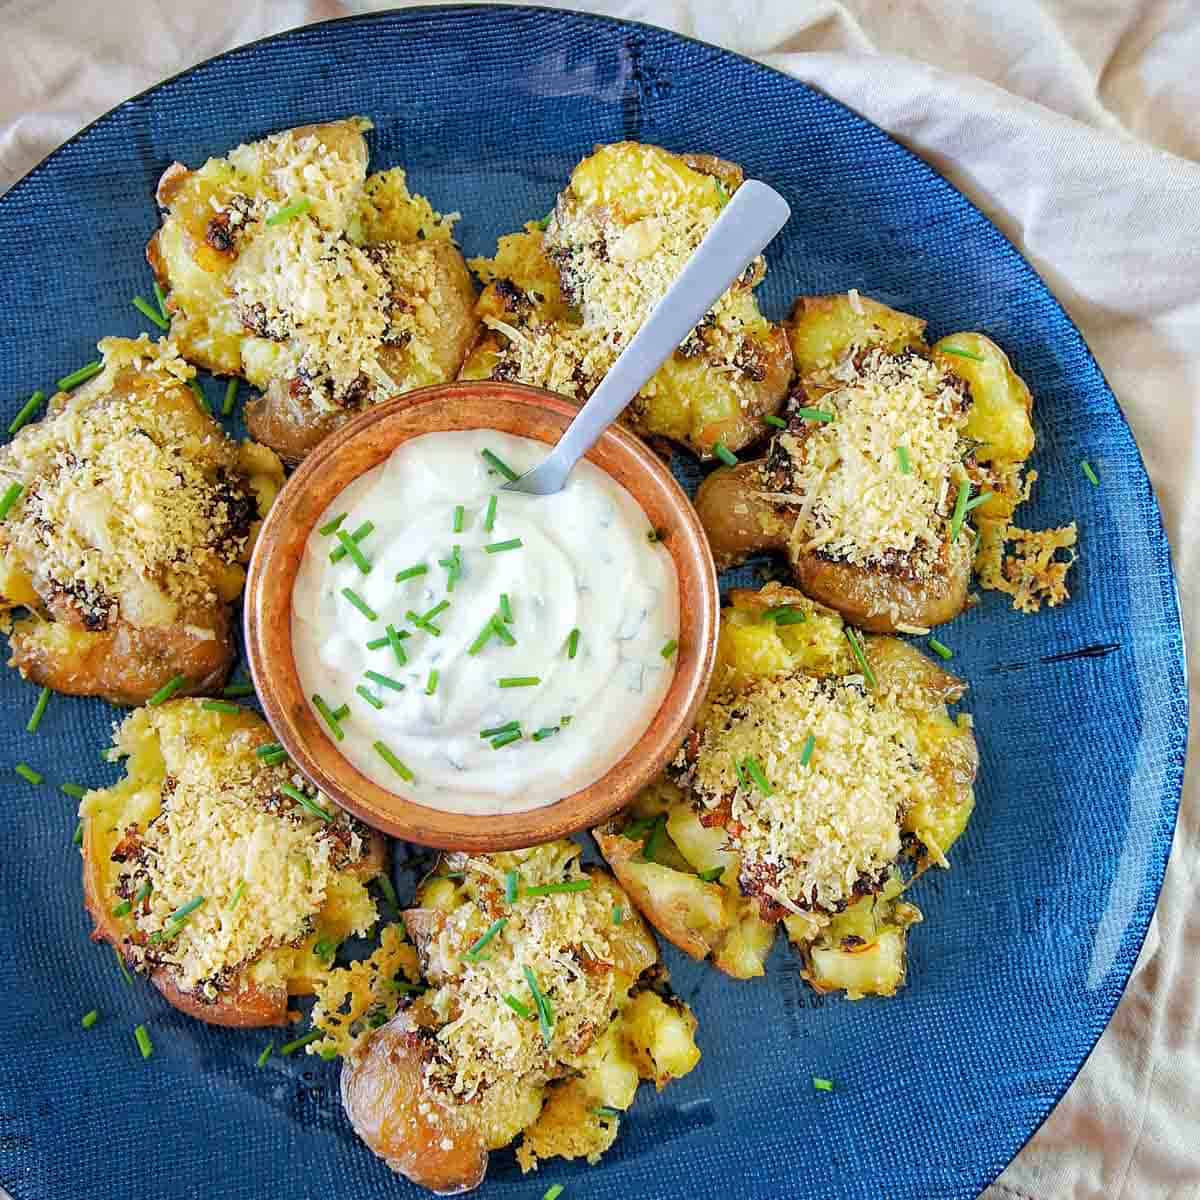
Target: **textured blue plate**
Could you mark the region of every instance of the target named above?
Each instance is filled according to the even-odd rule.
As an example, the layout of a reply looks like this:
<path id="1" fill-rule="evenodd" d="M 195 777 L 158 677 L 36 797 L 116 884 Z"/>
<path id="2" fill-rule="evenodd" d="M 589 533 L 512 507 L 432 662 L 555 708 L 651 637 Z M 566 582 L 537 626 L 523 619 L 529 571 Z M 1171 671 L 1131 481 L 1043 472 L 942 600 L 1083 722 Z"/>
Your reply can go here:
<path id="1" fill-rule="evenodd" d="M 1 393 L 10 407 L 92 357 L 97 336 L 144 329 L 128 298 L 151 287 L 142 247 L 157 222 L 153 184 L 174 157 L 190 164 L 278 128 L 357 112 L 373 116 L 372 166 L 402 164 L 439 209 L 464 213 L 458 232 L 467 253 L 490 252 L 496 237 L 547 211 L 573 163 L 595 143 L 630 137 L 732 158 L 785 194 L 795 215 L 768 255 L 767 310 L 779 317 L 796 293 L 857 289 L 930 318 L 932 335 L 979 328 L 1005 347 L 1036 396 L 1038 486 L 1026 520 L 1047 525 L 1078 518 L 1082 554 L 1067 607 L 1019 617 L 994 593 L 941 633 L 969 681 L 982 754 L 978 810 L 948 873 L 932 872 L 918 887 L 927 922 L 911 934 L 909 985 L 894 1001 L 823 1000 L 806 989 L 787 950 L 778 946 L 765 981 L 737 985 L 667 949 L 677 987 L 699 1014 L 702 1065 L 662 1095 L 641 1094 L 602 1169 L 555 1163 L 524 1181 L 509 1154 L 494 1155 L 488 1196 L 532 1198 L 559 1180 L 571 1198 L 971 1197 L 1001 1170 L 1062 1094 L 1114 1010 L 1150 920 L 1172 837 L 1183 768 L 1187 700 L 1176 595 L 1158 509 L 1132 436 L 1079 333 L 1029 266 L 985 218 L 934 173 L 872 125 L 795 81 L 717 49 L 644 27 L 549 11 L 428 9 L 317 26 L 227 54 L 122 105 L 49 158 L 0 201 Z M 0 769 L 6 776 L 0 884 L 8 946 L 0 961 L 0 1182 L 19 1200 L 178 1197 L 389 1197 L 417 1195 L 357 1143 L 337 1104 L 336 1066 L 300 1057 L 254 1066 L 270 1034 L 211 1030 L 171 1010 L 147 984 L 124 984 L 109 950 L 86 943 L 72 803 L 55 790 L 61 780 L 100 786 L 116 773 L 97 758 L 119 713 L 102 703 L 53 699 L 36 739 L 23 732 L 37 692 L 9 671 L 1 679 Z M 157 1051 L 143 1063 L 130 1031 L 145 1021 Z M 47 775 L 36 789 L 7 772 L 22 759 Z M 1103 480 L 1093 489 L 1078 467 L 1086 456 Z M 103 1018 L 82 1032 L 78 1016 L 96 1006 Z M 813 1091 L 811 1075 L 834 1079 L 832 1095 Z"/>

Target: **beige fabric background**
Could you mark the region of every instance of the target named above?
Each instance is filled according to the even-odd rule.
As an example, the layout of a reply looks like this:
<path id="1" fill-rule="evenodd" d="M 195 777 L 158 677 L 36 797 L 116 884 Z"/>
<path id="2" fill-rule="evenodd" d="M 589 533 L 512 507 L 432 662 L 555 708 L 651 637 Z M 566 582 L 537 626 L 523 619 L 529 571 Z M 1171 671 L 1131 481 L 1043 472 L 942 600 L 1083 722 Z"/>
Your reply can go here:
<path id="1" fill-rule="evenodd" d="M 1200 0 L 583 0 L 576 7 L 649 21 L 743 52 L 811 83 L 867 115 L 926 158 L 989 214 L 1043 274 L 1085 334 L 1133 425 L 1162 503 L 1176 558 L 1186 622 L 1195 629 L 1200 595 L 1198 459 L 1200 450 Z M 1200 1197 L 1200 923 L 1192 910 L 1200 851 L 1200 792 L 1193 769 L 1163 898 L 1134 978 L 1110 1029 L 1062 1103 L 986 1200 L 1179 1200 Z M 112 0 L 84 4 L 58 0 L 0 0 L 0 187 L 6 187 L 66 137 L 128 95 L 228 47 L 296 25 L 375 6 L 326 0 Z M 1192 695 L 1197 696 L 1197 655 L 1193 652 Z"/>

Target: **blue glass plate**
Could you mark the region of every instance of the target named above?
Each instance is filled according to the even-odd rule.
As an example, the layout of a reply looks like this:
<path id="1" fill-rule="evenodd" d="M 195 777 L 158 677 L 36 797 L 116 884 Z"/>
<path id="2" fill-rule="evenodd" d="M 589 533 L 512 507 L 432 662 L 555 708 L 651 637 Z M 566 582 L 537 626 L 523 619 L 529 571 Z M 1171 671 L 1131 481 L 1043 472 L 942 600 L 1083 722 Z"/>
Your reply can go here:
<path id="1" fill-rule="evenodd" d="M 930 872 L 918 886 L 926 923 L 912 931 L 909 984 L 896 1000 L 852 1003 L 813 995 L 781 943 L 763 980 L 738 985 L 666 949 L 677 987 L 700 1016 L 701 1066 L 660 1096 L 644 1090 L 602 1168 L 555 1162 L 524 1180 L 509 1153 L 494 1155 L 488 1196 L 534 1198 L 558 1180 L 570 1196 L 705 1197 L 972 1197 L 999 1172 L 1062 1095 L 1114 1010 L 1148 927 L 1172 837 L 1184 760 L 1187 698 L 1175 585 L 1156 501 L 1128 427 L 1079 333 L 1029 265 L 964 197 L 878 129 L 806 86 L 727 52 L 646 27 L 545 10 L 437 8 L 318 25 L 223 55 L 120 106 L 58 151 L 0 200 L 0 299 L 5 329 L 0 388 L 10 406 L 91 358 L 97 336 L 146 329 L 128 299 L 151 288 L 142 248 L 157 223 L 153 185 L 173 158 L 192 164 L 278 128 L 360 112 L 373 117 L 372 166 L 402 164 L 439 209 L 464 213 L 457 232 L 468 254 L 491 252 L 496 237 L 547 211 L 572 165 L 594 144 L 628 137 L 726 156 L 783 192 L 795 215 L 770 252 L 764 303 L 777 318 L 795 295 L 853 288 L 929 318 L 933 336 L 964 328 L 986 331 L 1007 350 L 1036 395 L 1038 487 L 1025 519 L 1041 526 L 1079 520 L 1081 554 L 1066 607 L 1020 617 L 995 593 L 941 632 L 971 689 L 982 755 L 978 810 L 948 873 Z M 356 1141 L 337 1103 L 336 1065 L 300 1057 L 254 1066 L 269 1033 L 211 1030 L 171 1010 L 148 985 L 123 983 L 110 950 L 87 943 L 71 802 L 55 790 L 63 779 L 97 787 L 116 774 L 97 757 L 120 713 L 99 702 L 53 698 L 36 738 L 23 731 L 37 691 L 8 670 L 1 679 L 0 768 L 6 774 L 0 882 L 8 950 L 0 959 L 0 1182 L 19 1200 L 82 1198 L 416 1196 Z M 143 1063 L 131 1036 L 146 1022 L 157 1050 Z M 47 775 L 38 789 L 9 773 L 19 759 Z M 92 1031 L 80 1030 L 79 1015 L 96 1006 L 104 1015 Z M 1103 481 L 1094 489 L 1079 470 L 1087 457 Z M 812 1075 L 834 1080 L 832 1094 L 814 1092 Z"/>

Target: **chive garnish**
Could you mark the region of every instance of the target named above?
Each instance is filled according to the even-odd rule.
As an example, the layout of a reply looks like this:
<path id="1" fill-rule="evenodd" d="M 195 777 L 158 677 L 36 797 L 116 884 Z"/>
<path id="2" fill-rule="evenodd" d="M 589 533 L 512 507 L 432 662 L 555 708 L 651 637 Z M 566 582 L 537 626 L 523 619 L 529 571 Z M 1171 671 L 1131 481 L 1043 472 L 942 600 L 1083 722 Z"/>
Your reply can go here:
<path id="1" fill-rule="evenodd" d="M 288 1057 L 296 1051 L 314 1042 L 323 1036 L 323 1032 L 319 1029 L 314 1029 L 308 1033 L 282 1046 L 279 1052 L 283 1057 Z"/>
<path id="2" fill-rule="evenodd" d="M 623 911 L 622 906 L 618 905 L 612 909 L 612 920 L 613 924 L 618 925 L 622 923 L 623 919 Z"/>
<path id="3" fill-rule="evenodd" d="M 115 917 L 122 917 L 128 915 L 132 910 L 132 902 L 129 900 L 125 900 L 114 907 L 111 911 L 111 915 Z"/>
<path id="4" fill-rule="evenodd" d="M 348 514 L 347 512 L 343 512 L 318 529 L 318 533 L 322 536 L 329 536 L 338 530 Z"/>
<path id="5" fill-rule="evenodd" d="M 141 295 L 135 295 L 132 299 L 131 303 L 138 311 L 159 328 L 164 331 L 169 330 L 169 322 L 147 301 Z"/>
<path id="6" fill-rule="evenodd" d="M 414 610 L 407 610 L 405 614 L 406 618 L 414 625 L 423 630 L 430 633 L 434 636 L 441 636 L 441 628 L 433 624 L 424 616 L 415 612 Z"/>
<path id="7" fill-rule="evenodd" d="M 0 520 L 6 518 L 24 490 L 22 485 L 14 482 L 8 486 L 0 500 Z"/>
<path id="8" fill-rule="evenodd" d="M 256 1064 L 259 1068 L 264 1067 L 272 1055 L 274 1048 L 274 1042 L 272 1039 L 260 1054 L 256 1060 Z"/>
<path id="9" fill-rule="evenodd" d="M 608 1119 L 618 1118 L 621 1114 L 620 1110 L 609 1106 L 600 1106 L 595 1109 L 596 1115 Z"/>
<path id="10" fill-rule="evenodd" d="M 370 670 L 364 672 L 364 677 L 376 684 L 394 691 L 401 691 L 405 690 L 405 685 L 397 680 L 384 674 Z"/>
<path id="11" fill-rule="evenodd" d="M 492 622 L 493 631 L 500 640 L 507 646 L 512 646 L 516 644 L 516 640 L 509 630 L 499 614 L 492 618 Z"/>
<path id="12" fill-rule="evenodd" d="M 340 722 L 350 715 L 350 705 L 343 703 L 333 710 L 334 719 Z"/>
<path id="13" fill-rule="evenodd" d="M 338 946 L 338 942 L 332 939 L 320 939 L 313 945 L 313 954 L 319 959 L 323 960 L 332 959 L 336 953 Z"/>
<path id="14" fill-rule="evenodd" d="M 812 1077 L 813 1088 L 819 1091 L 830 1092 L 834 1090 L 834 1086 L 831 1080 L 818 1077 Z"/>
<path id="15" fill-rule="evenodd" d="M 858 635 L 851 627 L 845 625 L 844 632 L 866 681 L 873 690 L 877 685 L 875 677 L 866 656 L 863 645 Z"/>
<path id="16" fill-rule="evenodd" d="M 533 897 L 560 894 L 567 894 L 583 892 L 591 889 L 593 882 L 589 879 L 553 883 L 525 888 L 526 897 Z"/>
<path id="17" fill-rule="evenodd" d="M 518 677 L 505 677 L 497 680 L 497 685 L 502 689 L 532 686 L 538 686 L 541 682 L 540 677 L 530 676 L 520 676 Z"/>
<path id="18" fill-rule="evenodd" d="M 490 554 L 494 554 L 522 547 L 523 543 L 522 539 L 518 537 L 495 543 L 487 544 L 483 547 L 486 553 Z"/>
<path id="19" fill-rule="evenodd" d="M 510 599 L 507 593 L 500 593 L 499 609 L 501 618 L 505 623 L 513 623 L 514 619 Z"/>
<path id="20" fill-rule="evenodd" d="M 389 645 L 389 639 L 386 635 L 368 641 L 365 643 L 367 650 L 377 650 Z M 408 636 L 407 633 L 403 636 Z"/>
<path id="21" fill-rule="evenodd" d="M 465 521 L 465 507 L 462 505 L 458 505 L 454 508 L 452 524 L 452 532 L 459 533 L 463 532 Z"/>
<path id="22" fill-rule="evenodd" d="M 381 710 L 384 706 L 383 702 L 368 689 L 363 685 L 358 685 L 355 690 L 361 697 L 377 710 Z"/>
<path id="23" fill-rule="evenodd" d="M 953 656 L 953 651 L 938 639 L 935 637 L 929 637 L 927 644 L 931 650 L 944 660 L 950 660 Z"/>
<path id="24" fill-rule="evenodd" d="M 396 573 L 395 580 L 397 583 L 407 581 L 405 580 L 426 574 L 429 569 L 427 564 L 418 564 Z"/>
<path id="25" fill-rule="evenodd" d="M 239 882 L 230 899 L 225 906 L 227 911 L 234 909 L 242 898 L 248 885 L 244 879 Z"/>
<path id="26" fill-rule="evenodd" d="M 481 455 L 491 468 L 503 475 L 509 481 L 515 481 L 519 476 L 501 459 L 493 452 L 488 449 L 482 449 Z"/>
<path id="27" fill-rule="evenodd" d="M 580 632 L 579 628 L 573 628 L 568 636 L 566 646 L 568 659 L 572 660 L 576 657 L 580 638 Z"/>
<path id="28" fill-rule="evenodd" d="M 763 615 L 763 620 L 778 625 L 790 625 L 806 622 L 806 612 L 791 605 L 784 605 L 768 609 Z"/>
<path id="29" fill-rule="evenodd" d="M 238 705 L 225 700 L 209 699 L 203 700 L 201 706 L 203 710 L 231 714 L 237 714 L 242 711 Z"/>
<path id="30" fill-rule="evenodd" d="M 266 766 L 275 766 L 280 764 L 287 760 L 288 756 L 286 750 L 280 748 L 263 757 L 263 761 Z"/>
<path id="31" fill-rule="evenodd" d="M 713 453 L 724 464 L 731 467 L 738 465 L 738 456 L 728 449 L 722 440 L 718 440 L 713 447 Z"/>
<path id="32" fill-rule="evenodd" d="M 150 1058 L 153 1053 L 153 1045 L 147 1030 L 144 1024 L 138 1024 L 134 1030 L 134 1037 L 142 1057 L 145 1060 Z"/>
<path id="33" fill-rule="evenodd" d="M 376 882 L 386 901 L 398 917 L 400 912 L 400 905 L 390 875 L 382 874 L 376 878 Z M 375 747 L 379 749 L 379 743 Z"/>
<path id="34" fill-rule="evenodd" d="M 420 616 L 420 623 L 427 624 L 450 606 L 450 602 L 444 599 Z"/>
<path id="35" fill-rule="evenodd" d="M 198 404 L 207 414 L 210 410 L 203 389 L 197 378 L 193 377 L 188 383 L 188 386 L 193 393 Z"/>
<path id="36" fill-rule="evenodd" d="M 796 415 L 804 419 L 809 420 L 823 422 L 829 422 L 834 420 L 834 414 L 824 410 L 808 407 L 802 407 L 795 410 Z"/>
<path id="37" fill-rule="evenodd" d="M 1100 480 L 1092 466 L 1088 460 L 1081 461 L 1081 470 L 1090 483 L 1094 486 L 1099 486 Z"/>
<path id="38" fill-rule="evenodd" d="M 438 560 L 440 565 L 447 569 L 447 592 L 453 592 L 456 583 L 462 574 L 461 547 L 455 543 L 450 554 L 447 558 Z"/>
<path id="39" fill-rule="evenodd" d="M 236 376 L 230 378 L 227 384 L 221 411 L 223 416 L 229 416 L 233 413 L 236 402 L 238 390 L 238 379 Z"/>
<path id="40" fill-rule="evenodd" d="M 493 529 L 495 520 L 498 500 L 497 496 L 493 494 L 489 498 L 483 522 L 483 530 L 490 533 Z"/>
<path id="41" fill-rule="evenodd" d="M 497 935 L 508 924 L 508 919 L 503 917 L 495 920 L 488 928 L 464 954 L 463 959 L 469 962 L 477 962 L 481 952 Z"/>
<path id="42" fill-rule="evenodd" d="M 99 1018 L 99 1014 L 98 1010 L 94 1009 L 84 1015 L 81 1020 L 81 1026 L 85 1029 L 90 1029 L 95 1025 Z"/>
<path id="43" fill-rule="evenodd" d="M 896 450 L 900 472 L 906 475 L 911 473 L 911 465 L 908 451 L 905 446 L 901 445 L 896 447 Z"/>
<path id="44" fill-rule="evenodd" d="M 496 633 L 496 624 L 493 617 L 482 628 L 474 640 L 468 648 L 468 654 L 473 656 L 479 654 L 493 635 Z"/>
<path id="45" fill-rule="evenodd" d="M 248 682 L 235 682 L 222 689 L 222 696 L 232 698 L 246 697 L 254 695 L 254 686 Z"/>
<path id="46" fill-rule="evenodd" d="M 37 389 L 25 404 L 18 412 L 8 427 L 9 434 L 14 434 L 27 424 L 44 400 L 44 393 Z"/>
<path id="47" fill-rule="evenodd" d="M 539 729 L 532 734 L 532 740 L 539 742 L 548 738 L 559 732 L 559 726 L 551 726 L 549 727 L 543 727 Z"/>
<path id="48" fill-rule="evenodd" d="M 799 762 L 802 767 L 809 764 L 815 745 L 815 736 L 810 732 L 807 736 L 801 753 Z"/>
<path id="49" fill-rule="evenodd" d="M 82 383 L 100 373 L 103 369 L 103 363 L 99 360 L 94 360 L 57 381 L 56 386 L 61 392 L 69 392 Z"/>
<path id="50" fill-rule="evenodd" d="M 698 877 L 705 882 L 719 882 L 725 870 L 725 866 L 719 866 L 698 872 Z"/>
<path id="51" fill-rule="evenodd" d="M 506 901 L 510 904 L 514 903 L 517 899 L 519 887 L 519 872 L 515 869 L 511 869 L 506 872 L 505 883 L 505 895 Z"/>
<path id="52" fill-rule="evenodd" d="M 950 532 L 951 540 L 955 541 L 961 529 L 967 510 L 967 503 L 970 492 L 970 482 L 965 479 L 960 482 L 950 525 Z"/>
<path id="53" fill-rule="evenodd" d="M 113 946 L 113 952 L 120 972 L 126 984 L 132 986 L 133 982 L 132 977 L 127 968 L 124 960 L 119 950 Z"/>
<path id="54" fill-rule="evenodd" d="M 182 905 L 169 915 L 168 921 L 172 922 L 181 921 L 205 903 L 206 897 L 202 896 L 198 896 Z"/>
<path id="55" fill-rule="evenodd" d="M 378 620 L 378 615 L 351 587 L 346 587 L 340 590 L 343 597 L 369 621 L 374 621 Z"/>
<path id="56" fill-rule="evenodd" d="M 742 761 L 743 770 L 763 795 L 772 795 L 772 789 L 759 763 L 751 756 Z"/>
<path id="57" fill-rule="evenodd" d="M 81 819 L 77 824 L 72 840 L 73 844 L 77 846 L 81 846 L 83 841 L 83 823 Z"/>
<path id="58" fill-rule="evenodd" d="M 78 785 L 71 783 L 64 783 L 60 785 L 60 791 L 69 797 L 76 799 L 81 799 L 85 794 L 85 789 Z"/>
<path id="59" fill-rule="evenodd" d="M 376 751 L 399 776 L 407 782 L 413 782 L 415 778 L 410 769 L 381 741 L 375 741 L 372 746 Z M 391 895 L 394 897 L 394 890 Z"/>
<path id="60" fill-rule="evenodd" d="M 409 636 L 407 632 L 400 634 L 390 622 L 385 627 L 387 642 L 390 646 L 399 665 L 404 666 L 407 662 L 407 656 L 403 646 L 403 638 Z"/>
<path id="61" fill-rule="evenodd" d="M 314 706 L 329 726 L 338 741 L 344 740 L 344 733 L 339 722 L 323 697 L 318 693 L 313 693 L 311 698 Z"/>
<path id="62" fill-rule="evenodd" d="M 350 539 L 357 545 L 363 541 L 374 529 L 373 522 L 367 520 L 349 535 Z M 331 562 L 340 562 L 348 553 L 344 545 L 340 543 L 331 550 L 329 557 Z"/>
<path id="63" fill-rule="evenodd" d="M 147 707 L 158 706 L 170 699 L 186 682 L 184 675 L 176 675 L 156 691 L 146 702 Z"/>
<path id="64" fill-rule="evenodd" d="M 734 760 L 735 772 L 739 785 L 743 787 L 748 786 L 749 782 L 742 765 L 740 761 Z"/>
<path id="65" fill-rule="evenodd" d="M 986 361 L 983 356 L 960 347 L 947 345 L 938 347 L 942 353 L 949 354 L 980 362 Z"/>
<path id="66" fill-rule="evenodd" d="M 356 541 L 339 528 L 335 534 L 345 552 L 363 574 L 369 574 L 372 568 L 372 564 L 363 554 Z"/>
<path id="67" fill-rule="evenodd" d="M 659 844 L 665 831 L 666 817 L 660 814 L 652 823 L 642 849 L 642 858 L 646 861 L 653 861 Z"/>
<path id="68" fill-rule="evenodd" d="M 285 782 L 280 785 L 280 790 L 308 811 L 326 822 L 333 822 L 333 815 L 316 802 L 317 801 L 289 782 Z"/>
<path id="69" fill-rule="evenodd" d="M 25 763 L 22 762 L 17 764 L 14 768 L 16 774 L 34 786 L 39 785 L 43 782 L 43 776 Z"/>
<path id="70" fill-rule="evenodd" d="M 33 710 L 27 722 L 26 729 L 27 733 L 32 734 L 36 733 L 39 727 L 50 697 L 50 691 L 49 687 L 43 687 Z"/>
<path id="71" fill-rule="evenodd" d="M 493 749 L 497 750 L 522 739 L 522 735 L 519 729 L 515 730 L 510 730 L 493 738 L 491 744 Z"/>
<path id="72" fill-rule="evenodd" d="M 157 279 L 153 283 L 153 290 L 160 315 L 166 320 L 170 320 L 170 314 L 167 308 L 165 295 Z"/>
<path id="73" fill-rule="evenodd" d="M 661 656 L 665 659 L 670 659 L 675 653 L 678 647 L 678 641 L 675 639 L 669 639 L 663 646 L 660 651 Z"/>
<path id="74" fill-rule="evenodd" d="M 765 423 L 775 428 L 782 429 L 787 429 L 787 422 L 776 415 L 768 415 L 763 418 Z"/>
<path id="75" fill-rule="evenodd" d="M 295 201 L 278 209 L 272 214 L 266 218 L 264 224 L 272 226 L 286 222 L 308 211 L 311 206 L 311 200 L 307 197 L 302 197 Z"/>
<path id="76" fill-rule="evenodd" d="M 270 742 L 257 747 L 255 752 L 258 757 L 262 758 L 266 758 L 283 749 L 280 743 L 274 742 Z"/>
<path id="77" fill-rule="evenodd" d="M 426 695 L 431 696 L 435 694 L 438 686 L 439 678 L 439 671 L 433 668 L 429 673 L 424 691 Z"/>
<path id="78" fill-rule="evenodd" d="M 542 1200 L 559 1200 L 564 1190 L 564 1185 L 558 1184 L 552 1184 L 543 1195 Z"/>
<path id="79" fill-rule="evenodd" d="M 989 500 L 993 497 L 993 492 L 985 491 L 970 499 L 966 505 L 966 512 L 969 513 Z"/>
<path id="80" fill-rule="evenodd" d="M 553 1013 L 547 997 L 542 993 L 535 975 L 531 968 L 525 966 L 522 970 L 536 1005 L 541 1030 L 545 1044 L 549 1045 L 552 1039 Z"/>
<path id="81" fill-rule="evenodd" d="M 534 1018 L 534 1013 L 524 1004 L 511 994 L 505 994 L 502 998 L 505 1004 L 523 1019 L 528 1020 Z"/>
<path id="82" fill-rule="evenodd" d="M 486 739 L 490 738 L 519 729 L 520 722 L 516 720 L 512 720 L 503 725 L 496 727 L 480 731 L 480 739 Z"/>

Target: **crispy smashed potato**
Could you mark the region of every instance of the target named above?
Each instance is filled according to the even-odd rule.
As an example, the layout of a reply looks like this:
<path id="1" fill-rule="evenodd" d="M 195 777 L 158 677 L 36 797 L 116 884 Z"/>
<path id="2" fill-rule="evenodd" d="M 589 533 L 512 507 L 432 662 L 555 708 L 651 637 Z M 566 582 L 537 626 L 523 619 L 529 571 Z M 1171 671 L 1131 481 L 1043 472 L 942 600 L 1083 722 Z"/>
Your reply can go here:
<path id="1" fill-rule="evenodd" d="M 146 974 L 174 1007 L 208 1023 L 231 1026 L 285 1025 L 288 996 L 310 994 L 329 970 L 337 946 L 350 935 L 367 933 L 378 917 L 365 885 L 384 868 L 384 839 L 331 805 L 286 763 L 268 765 L 255 751 L 273 740 L 271 730 L 255 712 L 209 712 L 196 700 L 178 700 L 132 713 L 115 733 L 115 750 L 127 757 L 125 777 L 111 787 L 87 792 L 80 805 L 85 905 L 95 925 L 93 940 L 109 942 L 132 968 Z M 328 821 L 283 792 L 284 785 L 302 791 L 330 816 Z"/>
<path id="2" fill-rule="evenodd" d="M 581 402 L 587 399 L 693 252 L 744 177 L 738 166 L 710 156 L 673 154 L 654 146 L 625 142 L 600 147 L 577 166 L 546 225 L 527 223 L 524 231 L 500 238 L 495 258 L 471 260 L 485 287 L 476 309 L 484 327 L 459 377 L 508 379 L 545 387 Z M 766 432 L 763 418 L 779 409 L 791 375 L 792 358 L 785 332 L 762 316 L 753 293 L 766 271 L 760 259 L 735 283 L 635 399 L 626 418 L 641 434 L 669 439 L 708 459 L 719 442 L 732 451 L 749 444 Z"/>
<path id="3" fill-rule="evenodd" d="M 593 833 L 618 880 L 654 927 L 686 953 L 742 980 L 761 975 L 780 921 L 805 958 L 805 977 L 819 990 L 843 989 L 850 998 L 892 995 L 905 980 L 905 929 L 922 918 L 918 908 L 900 899 L 906 885 L 899 864 L 911 858 L 918 874 L 932 865 L 949 866 L 947 855 L 971 816 L 978 759 L 969 717 L 951 718 L 946 706 L 960 700 L 966 686 L 907 644 L 884 636 L 864 639 L 865 671 L 839 615 L 790 588 L 771 583 L 759 592 L 734 591 L 722 617 L 716 669 L 706 706 L 671 775 L 646 789 L 629 808 Z"/>
<path id="4" fill-rule="evenodd" d="M 922 320 L 855 294 L 799 298 L 787 323 L 796 374 L 785 415 L 788 427 L 774 436 L 766 457 L 717 470 L 703 484 L 695 501 L 720 570 L 738 564 L 754 553 L 786 552 L 797 587 L 860 627 L 881 634 L 928 629 L 952 619 L 967 603 L 976 530 L 982 547 L 995 527 L 1006 528 L 1036 475 L 1022 470 L 1034 447 L 1031 394 L 1001 349 L 981 334 L 961 332 L 927 346 Z M 993 587 L 980 565 L 980 582 Z"/>
<path id="5" fill-rule="evenodd" d="M 294 463 L 325 436 L 367 405 L 412 389 L 453 379 L 476 333 L 475 289 L 451 234 L 455 217 L 438 215 L 424 197 L 410 193 L 400 168 L 367 175 L 366 119 L 354 118 L 280 132 L 210 160 L 193 172 L 176 162 L 164 173 L 157 189 L 164 223 L 148 245 L 147 256 L 166 294 L 174 335 L 184 356 L 217 373 L 241 375 L 265 394 L 247 405 L 246 420 L 254 436 Z"/>
<path id="6" fill-rule="evenodd" d="M 669 990 L 653 937 L 622 890 L 606 872 L 580 867 L 578 845 L 563 840 L 528 850 L 484 856 L 446 855 L 425 883 L 403 921 L 416 949 L 426 989 L 360 983 L 356 989 L 337 981 L 331 991 L 356 995 L 344 1009 L 358 1014 L 351 1026 L 313 1015 L 331 1039 L 309 1049 L 346 1052 L 341 1081 L 343 1105 L 360 1138 L 395 1171 L 441 1194 L 471 1190 L 484 1180 L 489 1152 L 522 1138 L 516 1157 L 526 1171 L 548 1156 L 597 1160 L 616 1138 L 621 1113 L 632 1104 L 640 1079 L 653 1080 L 659 1088 L 691 1070 L 698 1060 L 695 1017 Z"/>
<path id="7" fill-rule="evenodd" d="M 22 488 L 0 530 L 0 616 L 10 625 L 11 664 L 34 682 L 68 694 L 100 696 L 117 704 L 141 703 L 179 676 L 183 694 L 212 690 L 225 681 L 235 653 L 231 604 L 240 593 L 257 528 L 283 482 L 283 464 L 267 447 L 230 441 L 187 385 L 193 373 L 168 340 L 152 344 L 144 335 L 140 340 L 102 339 L 103 371 L 71 393 L 54 395 L 43 418 L 26 426 L 0 452 L 0 474 Z M 24 607 L 29 615 L 13 624 L 10 613 Z"/>

